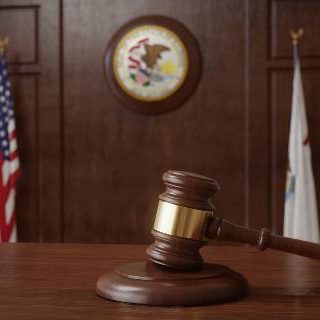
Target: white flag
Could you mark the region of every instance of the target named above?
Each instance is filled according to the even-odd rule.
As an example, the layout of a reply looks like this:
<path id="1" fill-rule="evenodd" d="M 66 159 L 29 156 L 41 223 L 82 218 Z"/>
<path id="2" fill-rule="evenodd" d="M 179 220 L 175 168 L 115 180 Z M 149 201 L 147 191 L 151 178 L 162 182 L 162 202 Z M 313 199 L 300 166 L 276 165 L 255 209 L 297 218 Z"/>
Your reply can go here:
<path id="1" fill-rule="evenodd" d="M 307 121 L 305 107 L 305 103 L 302 82 L 300 64 L 298 53 L 297 45 L 294 45 L 294 71 L 293 84 L 292 107 L 288 154 L 289 158 L 285 198 L 284 236 L 319 243 L 319 234 L 318 215 L 314 181 L 311 160 L 311 151 L 309 142 Z"/>

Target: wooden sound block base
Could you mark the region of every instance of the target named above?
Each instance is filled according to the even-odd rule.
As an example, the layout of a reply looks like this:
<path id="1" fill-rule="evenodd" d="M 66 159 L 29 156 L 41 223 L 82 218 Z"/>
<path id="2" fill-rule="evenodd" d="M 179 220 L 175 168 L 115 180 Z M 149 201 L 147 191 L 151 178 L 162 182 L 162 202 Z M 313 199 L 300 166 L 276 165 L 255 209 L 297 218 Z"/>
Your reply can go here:
<path id="1" fill-rule="evenodd" d="M 249 292 L 249 286 L 247 280 L 240 274 L 223 265 L 213 264 L 204 264 L 204 268 L 198 271 L 188 272 L 170 269 L 148 262 L 137 262 L 118 266 L 113 272 L 103 274 L 98 280 L 96 284 L 96 290 L 97 294 L 104 298 L 116 301 L 138 304 L 165 306 L 191 306 L 223 303 L 240 299 L 246 296 Z"/>

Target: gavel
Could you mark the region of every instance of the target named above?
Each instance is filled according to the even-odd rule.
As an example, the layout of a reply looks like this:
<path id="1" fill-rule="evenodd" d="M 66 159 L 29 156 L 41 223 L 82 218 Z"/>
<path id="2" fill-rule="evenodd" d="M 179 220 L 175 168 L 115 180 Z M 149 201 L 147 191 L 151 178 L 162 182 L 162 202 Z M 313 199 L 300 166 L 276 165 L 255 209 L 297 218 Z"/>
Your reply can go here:
<path id="1" fill-rule="evenodd" d="M 261 251 L 270 248 L 313 258 L 320 259 L 320 245 L 312 243 L 271 234 L 268 229 L 257 230 L 243 227 L 225 220 L 217 213 L 213 204 L 213 196 L 220 190 L 217 182 L 211 178 L 188 172 L 169 170 L 162 176 L 166 189 L 159 197 L 159 203 L 154 224 L 151 232 L 155 239 L 154 243 L 146 249 L 147 261 L 132 262 L 117 266 L 112 272 L 108 271 L 99 277 L 96 284 L 96 291 L 99 296 L 110 300 L 140 304 L 157 305 L 177 305 L 185 306 L 223 303 L 244 298 L 250 291 L 249 283 L 244 276 L 226 266 L 215 263 L 204 263 L 198 250 L 211 239 L 222 240 L 256 245 Z"/>
<path id="2" fill-rule="evenodd" d="M 243 243 L 255 245 L 262 251 L 269 248 L 316 259 L 320 259 L 320 244 L 284 237 L 270 233 L 265 227 L 260 230 L 252 229 L 234 224 L 222 218 L 216 211 L 212 201 L 214 196 L 220 189 L 219 184 L 214 180 L 204 176 L 189 172 L 168 170 L 162 177 L 167 190 L 159 196 L 159 203 L 154 224 L 151 232 L 155 239 L 154 243 L 148 247 L 146 253 L 149 260 L 155 263 L 169 268 L 188 271 L 201 269 L 203 265 L 203 260 L 199 252 L 200 248 L 207 244 L 210 239 Z"/>

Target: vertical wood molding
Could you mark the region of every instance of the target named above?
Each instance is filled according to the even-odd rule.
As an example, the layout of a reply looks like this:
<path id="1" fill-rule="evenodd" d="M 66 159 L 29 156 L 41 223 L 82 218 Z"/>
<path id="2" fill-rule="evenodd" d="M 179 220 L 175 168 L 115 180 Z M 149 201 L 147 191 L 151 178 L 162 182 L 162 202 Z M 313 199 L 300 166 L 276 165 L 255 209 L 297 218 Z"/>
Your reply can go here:
<path id="1" fill-rule="evenodd" d="M 60 71 L 59 85 L 60 95 L 60 204 L 61 202 L 60 209 L 60 241 L 64 243 L 65 235 L 65 172 L 64 174 L 65 166 L 65 126 L 64 113 L 65 103 L 64 80 L 65 76 L 64 65 L 65 61 L 64 52 L 64 0 L 59 0 L 59 22 L 60 30 L 59 34 L 60 40 Z"/>
<path id="2" fill-rule="evenodd" d="M 270 198 L 270 140 L 270 130 L 268 102 L 268 88 L 266 72 L 268 51 L 267 47 L 268 39 L 267 24 L 268 4 L 268 0 L 258 1 L 250 0 L 250 47 L 249 45 L 250 56 L 248 69 L 250 83 L 248 91 L 250 102 L 250 107 L 249 111 L 250 117 L 249 125 L 250 165 L 250 185 L 249 183 L 250 192 L 249 201 L 250 227 L 257 228 L 266 227 L 271 228 L 271 224 L 270 217 L 271 213 Z"/>
<path id="3" fill-rule="evenodd" d="M 244 63 L 244 216 L 245 214 L 244 223 L 247 228 L 250 226 L 250 173 L 251 175 L 250 168 L 250 47 L 251 43 L 250 38 L 250 27 L 251 23 L 250 18 L 250 0 L 245 0 L 245 4 L 244 29 L 245 33 L 244 40 L 245 41 L 244 48 L 245 52 L 244 54 L 245 58 Z"/>

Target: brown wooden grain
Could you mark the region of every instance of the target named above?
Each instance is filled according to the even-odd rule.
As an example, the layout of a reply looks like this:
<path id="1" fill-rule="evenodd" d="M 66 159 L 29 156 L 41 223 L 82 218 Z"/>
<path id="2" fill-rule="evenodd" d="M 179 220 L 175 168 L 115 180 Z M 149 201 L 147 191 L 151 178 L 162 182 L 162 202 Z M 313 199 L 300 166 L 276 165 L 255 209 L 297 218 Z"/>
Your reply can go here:
<path id="1" fill-rule="evenodd" d="M 113 245 L 9 244 L 0 244 L 0 300 L 1 320 L 22 319 L 28 320 L 59 319 L 119 319 L 154 319 L 179 319 L 255 319 L 266 320 L 275 319 L 317 319 L 319 315 L 320 288 L 319 261 L 274 251 L 258 252 L 255 248 L 233 247 L 207 247 L 203 249 L 203 256 L 207 262 L 224 264 L 241 273 L 247 278 L 251 286 L 251 293 L 248 298 L 238 302 L 215 306 L 197 307 L 146 307 L 108 301 L 97 296 L 94 291 L 95 282 L 101 274 L 116 267 L 117 265 L 144 259 L 146 246 L 128 245 Z"/>
<path id="2" fill-rule="evenodd" d="M 141 261 L 134 263 L 129 263 L 121 265 L 111 272 L 109 271 L 100 276 L 96 284 L 96 291 L 98 295 L 106 299 L 114 301 L 155 306 L 196 306 L 220 304 L 228 302 L 235 301 L 245 298 L 249 292 L 249 286 L 247 281 L 242 275 L 223 265 L 219 264 L 204 264 L 202 269 L 193 272 L 166 268 L 148 261 Z"/>

